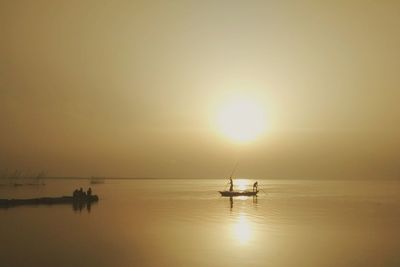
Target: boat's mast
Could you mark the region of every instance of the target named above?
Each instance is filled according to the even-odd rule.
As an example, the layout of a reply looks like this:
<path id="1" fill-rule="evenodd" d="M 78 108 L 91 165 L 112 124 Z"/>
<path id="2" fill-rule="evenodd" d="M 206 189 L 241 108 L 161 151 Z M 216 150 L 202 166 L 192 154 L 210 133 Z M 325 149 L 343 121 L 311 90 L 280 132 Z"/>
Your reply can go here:
<path id="1" fill-rule="evenodd" d="M 238 164 L 238 162 L 237 162 L 230 176 L 230 179 L 232 179 L 233 175 L 235 172 L 237 168 Z"/>

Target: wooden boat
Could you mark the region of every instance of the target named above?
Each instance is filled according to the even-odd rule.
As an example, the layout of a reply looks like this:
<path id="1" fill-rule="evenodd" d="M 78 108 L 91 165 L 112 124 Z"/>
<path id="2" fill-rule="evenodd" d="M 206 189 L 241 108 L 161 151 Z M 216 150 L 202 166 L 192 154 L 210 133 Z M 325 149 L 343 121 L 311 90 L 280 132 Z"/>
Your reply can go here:
<path id="1" fill-rule="evenodd" d="M 218 192 L 222 195 L 220 196 L 227 197 L 244 196 L 256 196 L 259 191 L 258 190 L 256 191 L 220 191 Z"/>
<path id="2" fill-rule="evenodd" d="M 11 207 L 23 205 L 43 205 L 66 204 L 90 204 L 98 201 L 99 197 L 96 195 L 92 195 L 90 196 L 81 197 L 79 198 L 70 196 L 54 197 L 49 197 L 29 199 L 0 199 L 0 207 Z"/>
<path id="3" fill-rule="evenodd" d="M 258 192 L 259 192 L 257 188 L 253 188 L 253 190 L 252 191 L 248 190 L 236 191 L 233 190 L 233 182 L 232 178 L 237 167 L 238 163 L 239 162 L 237 162 L 229 178 L 230 182 L 227 184 L 230 184 L 230 190 L 228 191 L 219 191 L 222 197 L 227 197 L 246 196 L 256 196 Z M 255 189 L 257 190 L 254 190 Z"/>

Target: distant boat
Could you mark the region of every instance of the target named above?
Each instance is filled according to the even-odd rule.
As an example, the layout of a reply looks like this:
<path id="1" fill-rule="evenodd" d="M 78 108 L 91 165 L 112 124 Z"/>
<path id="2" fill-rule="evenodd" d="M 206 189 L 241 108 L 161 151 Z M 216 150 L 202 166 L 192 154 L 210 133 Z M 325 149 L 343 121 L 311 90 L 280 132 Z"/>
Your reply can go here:
<path id="1" fill-rule="evenodd" d="M 244 196 L 256 196 L 259 191 L 257 190 L 255 191 L 220 191 L 218 192 L 222 195 L 220 196 L 227 197 Z"/>
<path id="2" fill-rule="evenodd" d="M 101 177 L 91 177 L 90 180 L 90 184 L 104 184 L 105 182 L 105 178 Z"/>
<path id="3" fill-rule="evenodd" d="M 256 196 L 259 191 L 258 191 L 256 187 L 254 189 L 254 186 L 252 191 L 248 190 L 236 191 L 233 190 L 233 182 L 232 178 L 237 167 L 238 163 L 236 163 L 236 165 L 233 170 L 229 178 L 231 186 L 229 191 L 220 191 L 218 192 L 222 195 L 220 196 L 226 197 L 245 196 Z M 255 189 L 257 190 L 254 190 Z"/>

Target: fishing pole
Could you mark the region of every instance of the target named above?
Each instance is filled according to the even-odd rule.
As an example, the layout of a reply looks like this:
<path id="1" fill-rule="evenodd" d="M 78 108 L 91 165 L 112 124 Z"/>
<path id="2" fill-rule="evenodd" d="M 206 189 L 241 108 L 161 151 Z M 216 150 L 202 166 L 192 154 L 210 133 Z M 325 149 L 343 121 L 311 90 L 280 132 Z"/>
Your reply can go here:
<path id="1" fill-rule="evenodd" d="M 266 191 L 260 188 L 260 192 L 261 191 L 266 194 L 268 194 Z"/>
<path id="2" fill-rule="evenodd" d="M 237 161 L 235 166 L 230 176 L 230 180 L 233 176 L 233 175 L 235 172 L 237 168 L 239 162 Z"/>

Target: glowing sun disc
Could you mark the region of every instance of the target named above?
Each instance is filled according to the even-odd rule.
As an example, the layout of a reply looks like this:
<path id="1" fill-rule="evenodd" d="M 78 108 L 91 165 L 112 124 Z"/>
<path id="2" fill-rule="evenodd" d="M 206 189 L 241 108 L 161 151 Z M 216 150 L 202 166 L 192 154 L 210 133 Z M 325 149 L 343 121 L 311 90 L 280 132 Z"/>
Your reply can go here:
<path id="1" fill-rule="evenodd" d="M 217 124 L 220 131 L 223 135 L 236 142 L 245 142 L 253 140 L 263 132 L 265 128 L 265 116 L 262 107 L 253 101 L 238 99 L 230 102 L 221 108 L 217 118 Z"/>

